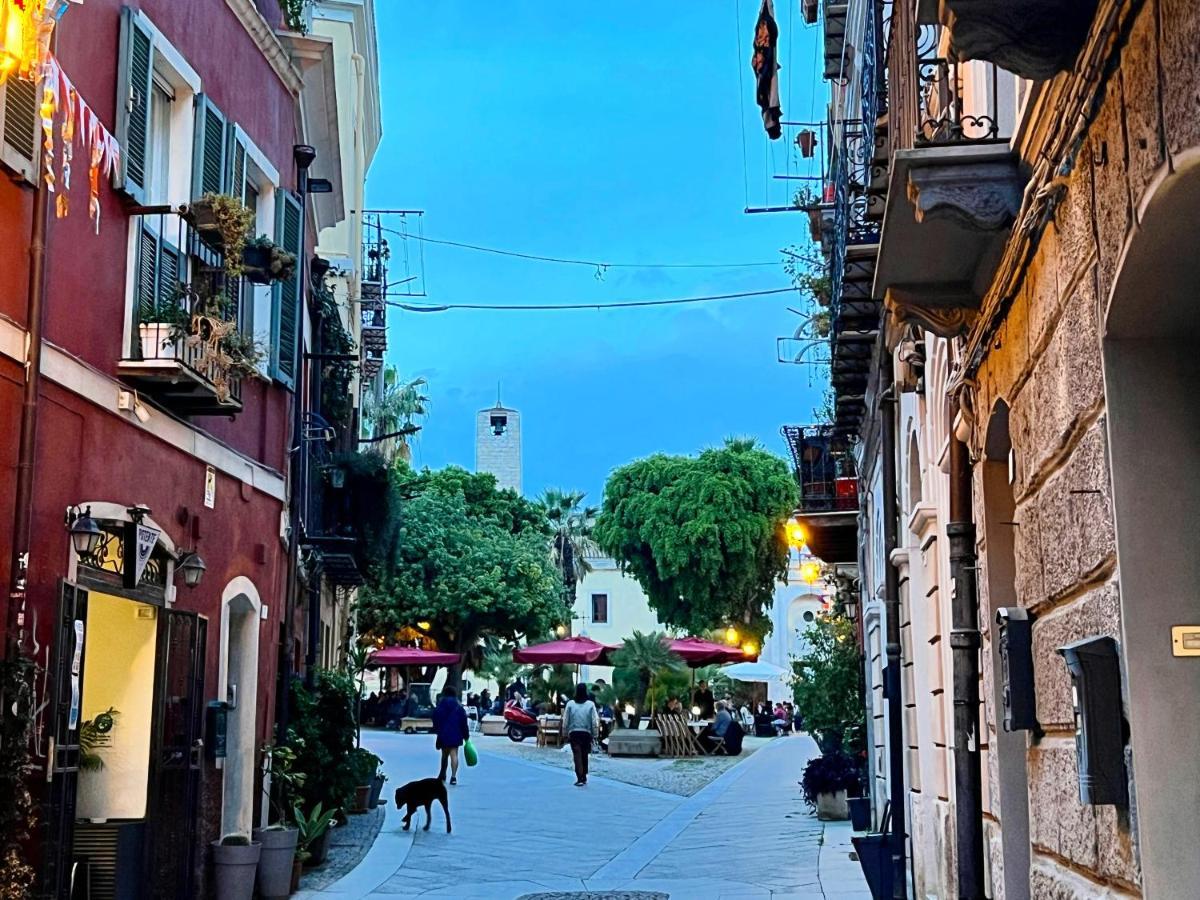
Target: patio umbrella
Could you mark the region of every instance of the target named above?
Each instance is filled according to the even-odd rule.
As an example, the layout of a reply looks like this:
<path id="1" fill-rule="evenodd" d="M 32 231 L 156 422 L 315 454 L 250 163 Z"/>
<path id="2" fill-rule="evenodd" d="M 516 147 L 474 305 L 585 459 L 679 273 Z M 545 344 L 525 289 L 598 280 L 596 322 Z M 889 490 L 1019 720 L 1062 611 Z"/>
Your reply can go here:
<path id="1" fill-rule="evenodd" d="M 717 643 L 696 637 L 689 637 L 670 641 L 669 650 L 681 657 L 689 667 L 695 668 L 715 664 L 742 662 L 757 659 L 757 654 L 749 656 L 740 648 Z"/>
<path id="2" fill-rule="evenodd" d="M 720 671 L 732 679 L 745 682 L 770 682 L 785 679 L 789 674 L 784 668 L 760 661 L 758 662 L 744 662 L 723 666 Z"/>
<path id="3" fill-rule="evenodd" d="M 393 666 L 409 666 L 452 665 L 460 662 L 460 655 L 453 653 L 425 650 L 418 648 L 402 646 L 394 646 L 379 650 L 370 655 L 367 667 Z"/>
<path id="4" fill-rule="evenodd" d="M 514 661 L 525 664 L 542 665 L 590 664 L 609 665 L 607 653 L 618 648 L 597 642 L 585 636 L 574 636 L 566 638 L 516 649 L 512 653 Z"/>

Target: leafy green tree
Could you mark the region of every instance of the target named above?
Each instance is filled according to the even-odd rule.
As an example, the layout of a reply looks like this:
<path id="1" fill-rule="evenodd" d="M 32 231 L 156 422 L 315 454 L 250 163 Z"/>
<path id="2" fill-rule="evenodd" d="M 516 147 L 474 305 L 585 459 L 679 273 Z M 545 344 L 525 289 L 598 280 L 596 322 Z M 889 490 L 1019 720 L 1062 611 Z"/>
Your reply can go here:
<path id="1" fill-rule="evenodd" d="M 567 619 L 559 577 L 549 553 L 549 529 L 542 508 L 509 490 L 497 490 L 494 475 L 452 468 L 414 473 L 403 470 L 398 477 L 397 490 L 408 499 L 401 505 L 392 545 L 361 592 L 357 621 L 364 634 L 388 638 L 404 628 L 426 620 L 430 625 L 428 632 L 441 649 L 461 654 L 473 652 L 484 634 L 514 642 L 519 635 L 544 633 Z M 448 684 L 459 684 L 462 666 L 456 664 L 448 672 Z"/>
<path id="2" fill-rule="evenodd" d="M 662 623 L 696 633 L 734 622 L 741 632 L 761 636 L 770 631 L 770 621 L 765 612 L 773 600 L 775 582 L 786 575 L 789 550 L 783 524 L 796 507 L 797 488 L 786 462 L 747 440 L 728 440 L 724 447 L 705 450 L 697 458 L 657 454 L 614 470 L 606 486 L 603 508 L 595 527 L 596 542 L 638 580 Z"/>
<path id="3" fill-rule="evenodd" d="M 592 569 L 587 557 L 597 555 L 598 549 L 592 536 L 596 516 L 599 510 L 595 507 L 583 506 L 584 492 L 566 492 L 552 487 L 546 490 L 539 501 L 545 509 L 552 532 L 552 558 L 561 574 L 567 601 L 573 608 L 576 598 L 577 585 Z"/>
<path id="4" fill-rule="evenodd" d="M 424 378 L 402 381 L 395 367 L 388 367 L 384 373 L 382 390 L 377 397 L 372 394 L 368 394 L 364 414 L 370 437 L 377 440 L 382 453 L 390 459 L 398 457 L 407 462 L 412 458 L 410 440 L 422 427 L 416 420 L 427 417 L 430 399 L 424 392 L 428 384 Z"/>
<path id="5" fill-rule="evenodd" d="M 852 620 L 839 615 L 821 614 L 805 631 L 804 636 L 808 646 L 807 652 L 793 661 L 794 673 L 792 681 L 795 704 L 803 717 L 805 729 L 815 736 L 823 752 L 838 750 L 846 737 L 857 740 L 864 724 L 863 674 Z"/>
<path id="6" fill-rule="evenodd" d="M 653 688 L 657 674 L 665 672 L 682 672 L 684 662 L 675 654 L 670 651 L 667 636 L 661 632 L 643 633 L 635 630 L 630 637 L 626 638 L 620 650 L 613 652 L 611 657 L 614 667 L 614 683 L 623 701 L 632 703 L 642 714 L 648 705 L 652 706 L 655 698 Z"/>

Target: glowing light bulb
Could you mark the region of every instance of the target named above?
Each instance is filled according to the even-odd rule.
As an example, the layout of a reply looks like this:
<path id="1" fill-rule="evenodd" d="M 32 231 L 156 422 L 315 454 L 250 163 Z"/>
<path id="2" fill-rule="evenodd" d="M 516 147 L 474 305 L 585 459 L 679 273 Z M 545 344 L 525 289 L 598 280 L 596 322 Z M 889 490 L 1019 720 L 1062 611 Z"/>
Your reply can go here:
<path id="1" fill-rule="evenodd" d="M 807 532 L 803 525 L 797 520 L 793 518 L 788 520 L 786 527 L 786 533 L 788 541 L 793 547 L 801 547 L 807 543 Z"/>
<path id="2" fill-rule="evenodd" d="M 801 563 L 800 570 L 800 574 L 803 581 L 810 585 L 815 583 L 820 577 L 821 573 L 819 564 L 812 560 Z"/>
<path id="3" fill-rule="evenodd" d="M 726 629 L 725 636 L 726 642 L 731 645 L 736 645 L 740 636 L 736 628 L 731 626 Z"/>

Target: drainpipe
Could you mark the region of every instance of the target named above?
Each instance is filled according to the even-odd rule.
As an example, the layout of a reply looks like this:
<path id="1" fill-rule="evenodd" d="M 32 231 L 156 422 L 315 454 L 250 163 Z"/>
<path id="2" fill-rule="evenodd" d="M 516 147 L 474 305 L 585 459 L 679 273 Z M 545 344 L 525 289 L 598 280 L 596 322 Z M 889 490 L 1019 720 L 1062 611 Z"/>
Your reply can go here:
<path id="1" fill-rule="evenodd" d="M 304 432 L 306 404 L 306 363 L 304 357 L 304 311 L 306 307 L 307 267 L 306 238 L 307 233 L 308 170 L 316 156 L 315 150 L 307 145 L 297 145 L 292 149 L 297 171 L 297 188 L 300 199 L 301 242 L 297 265 L 301 267 L 297 301 L 299 306 L 294 353 L 296 372 L 293 397 L 290 451 L 293 456 L 290 467 L 289 514 L 289 555 L 284 607 L 284 649 L 282 662 L 285 678 L 277 699 L 278 740 L 282 741 L 286 736 L 290 718 L 290 687 L 293 676 L 293 651 L 295 640 L 294 615 L 299 576 L 302 507 L 307 479 L 307 449 Z"/>
<path id="2" fill-rule="evenodd" d="M 5 659 L 14 662 L 26 652 L 26 635 L 25 619 L 31 540 L 44 322 L 45 252 L 50 192 L 44 176 L 45 159 L 39 144 L 36 165 L 36 187 L 29 253 L 30 263 L 27 299 L 27 324 L 25 378 L 21 413 L 10 569 L 10 583 L 6 610 Z"/>
<path id="3" fill-rule="evenodd" d="M 958 887 L 957 896 L 965 900 L 984 898 L 983 881 L 982 797 L 979 725 L 979 654 L 981 643 L 978 621 L 975 540 L 972 506 L 971 466 L 966 445 L 952 433 L 950 440 L 950 485 L 947 533 L 952 584 L 950 641 L 953 670 L 956 852 Z"/>
<path id="4" fill-rule="evenodd" d="M 879 406 L 881 425 L 882 451 L 883 526 L 885 573 L 886 645 L 885 696 L 888 702 L 888 718 L 891 830 L 889 842 L 893 873 L 893 898 L 907 898 L 906 835 L 906 805 L 904 775 L 903 699 L 902 694 L 899 574 L 890 557 L 898 544 L 898 522 L 896 460 L 896 394 L 892 369 L 892 354 L 884 345 L 879 371 L 881 392 Z"/>

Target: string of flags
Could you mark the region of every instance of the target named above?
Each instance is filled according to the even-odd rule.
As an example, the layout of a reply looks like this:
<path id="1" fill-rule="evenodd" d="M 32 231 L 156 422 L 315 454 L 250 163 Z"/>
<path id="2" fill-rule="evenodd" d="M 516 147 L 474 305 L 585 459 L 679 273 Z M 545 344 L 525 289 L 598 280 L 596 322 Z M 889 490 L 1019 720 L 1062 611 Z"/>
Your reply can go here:
<path id="1" fill-rule="evenodd" d="M 41 87 L 39 110 L 42 132 L 42 174 L 48 191 L 55 194 L 55 211 L 58 219 L 69 215 L 72 166 L 76 140 L 80 140 L 87 155 L 89 179 L 89 215 L 98 234 L 100 222 L 99 186 L 100 176 L 110 177 L 120 160 L 120 146 L 76 89 L 50 50 L 52 30 L 69 5 L 83 0 L 0 0 L 0 84 L 12 76 L 32 81 Z M 59 169 L 55 174 L 55 127 L 57 123 L 60 152 Z"/>

